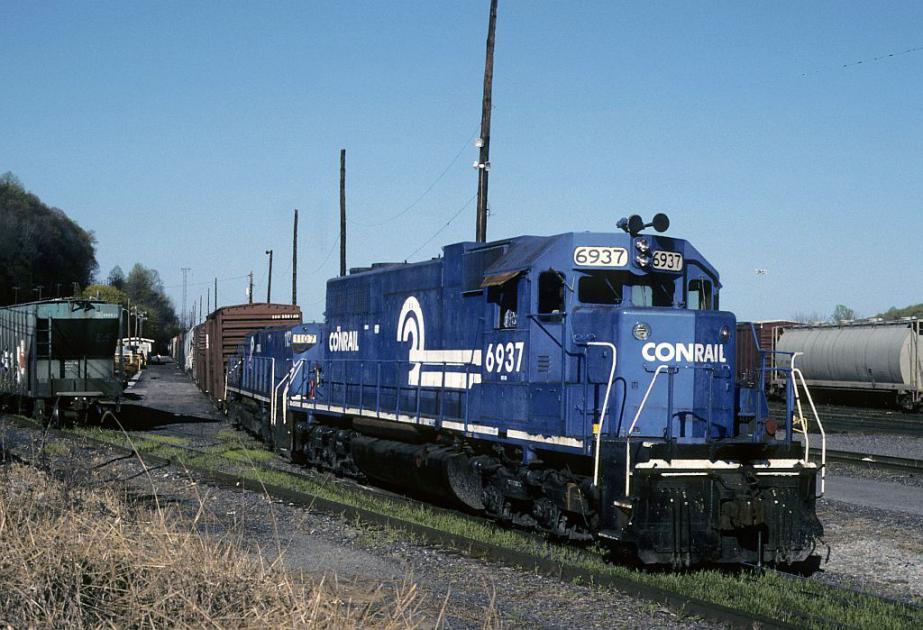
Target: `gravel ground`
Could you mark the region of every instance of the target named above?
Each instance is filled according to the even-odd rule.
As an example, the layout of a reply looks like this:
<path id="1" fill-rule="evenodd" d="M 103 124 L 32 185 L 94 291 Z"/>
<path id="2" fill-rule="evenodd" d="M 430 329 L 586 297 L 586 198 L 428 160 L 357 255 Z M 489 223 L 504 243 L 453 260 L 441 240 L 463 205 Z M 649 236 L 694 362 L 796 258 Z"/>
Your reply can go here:
<path id="1" fill-rule="evenodd" d="M 436 619 L 445 601 L 449 627 L 479 627 L 490 610 L 501 624 L 516 627 L 714 627 L 701 621 L 680 619 L 671 612 L 613 591 L 575 585 L 516 569 L 462 557 L 457 554 L 395 538 L 387 532 L 267 499 L 259 494 L 198 485 L 181 471 L 170 468 L 154 471 L 158 496 L 197 511 L 201 495 L 207 495 L 204 524 L 213 535 L 238 532 L 251 550 L 272 562 L 281 554 L 287 568 L 390 588 L 411 580 L 422 592 L 427 619 Z M 818 514 L 825 528 L 825 541 L 830 547 L 829 561 L 814 578 L 923 604 L 923 517 L 822 499 L 818 504 Z M 166 425 L 151 432 L 186 438 L 192 445 L 214 445 L 217 432 L 231 430 L 219 421 Z M 58 465 L 70 466 L 76 477 L 89 475 L 82 461 L 102 462 L 113 457 L 99 448 L 85 447 L 68 456 L 58 455 Z M 4 437 L 15 444 L 15 451 L 28 453 L 35 448 L 36 432 L 9 428 Z M 135 460 L 124 460 L 101 468 L 96 473 L 118 480 L 139 472 Z M 138 493 L 151 493 L 150 482 L 143 475 L 127 482 Z M 845 477 L 856 467 L 833 464 L 830 471 Z M 855 476 L 869 476 L 869 470 L 855 470 Z M 241 441 L 248 446 L 254 442 L 241 433 Z M 292 466 L 279 459 L 280 468 Z M 886 473 L 891 482 L 895 473 Z"/>
<path id="2" fill-rule="evenodd" d="M 508 627 L 579 628 L 712 628 L 716 625 L 693 619 L 682 619 L 670 611 L 612 590 L 571 584 L 533 573 L 462 557 L 457 554 L 394 538 L 394 534 L 273 500 L 261 494 L 200 484 L 183 471 L 172 467 L 158 468 L 145 475 L 136 459 L 120 459 L 111 449 L 51 438 L 45 451 L 47 464 L 76 483 L 119 483 L 138 497 L 156 497 L 161 503 L 170 502 L 194 515 L 201 510 L 198 525 L 211 536 L 238 535 L 246 547 L 269 562 L 280 560 L 287 569 L 354 583 L 395 589 L 412 582 L 421 593 L 420 611 L 433 624 L 443 610 L 447 628 L 485 627 L 485 620 Z M 7 451 L 27 459 L 38 458 L 40 432 L 6 426 L 1 439 Z M 206 441 L 223 424 L 201 423 L 194 425 L 170 425 L 162 430 Z"/>
<path id="3" fill-rule="evenodd" d="M 923 529 L 923 517 L 902 513 L 863 507 L 823 499 L 818 502 L 818 515 L 825 528 L 825 541 L 830 547 L 830 558 L 815 578 L 832 583 L 847 585 L 891 597 L 923 604 L 923 540 L 919 534 Z"/>
<path id="4" fill-rule="evenodd" d="M 872 465 L 857 465 L 838 462 L 829 462 L 827 469 L 828 475 L 832 475 L 858 479 L 869 479 L 879 481 L 895 483 L 907 486 L 923 488 L 923 475 L 909 473 L 879 468 Z"/>
<path id="5" fill-rule="evenodd" d="M 855 452 L 872 455 L 883 455 L 915 459 L 923 459 L 923 438 L 881 434 L 845 434 L 839 433 L 827 435 L 827 449 L 832 450 Z M 839 462 L 828 462 L 827 474 L 860 479 L 870 479 L 897 483 L 908 486 L 923 487 L 923 476 L 904 472 L 879 468 L 871 464 L 865 465 L 858 465 Z M 814 449 L 821 444 L 820 434 L 810 434 L 810 443 Z"/>
<path id="6" fill-rule="evenodd" d="M 916 459 L 923 459 L 923 437 L 908 436 L 889 434 L 871 434 L 836 433 L 827 435 L 827 448 L 834 450 L 858 452 Z M 811 433 L 810 438 L 812 446 L 820 446 L 820 435 Z"/>

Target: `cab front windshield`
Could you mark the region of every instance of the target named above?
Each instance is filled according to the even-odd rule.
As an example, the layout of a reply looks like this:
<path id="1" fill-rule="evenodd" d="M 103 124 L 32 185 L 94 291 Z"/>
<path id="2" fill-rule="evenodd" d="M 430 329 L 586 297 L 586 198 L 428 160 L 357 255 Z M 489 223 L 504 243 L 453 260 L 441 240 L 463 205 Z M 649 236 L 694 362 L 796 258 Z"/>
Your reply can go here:
<path id="1" fill-rule="evenodd" d="M 579 278 L 577 290 L 579 302 L 586 304 L 629 305 L 640 307 L 670 307 L 674 305 L 675 277 L 671 275 L 656 273 L 637 275 L 624 271 L 614 271 L 608 270 L 583 272 Z"/>

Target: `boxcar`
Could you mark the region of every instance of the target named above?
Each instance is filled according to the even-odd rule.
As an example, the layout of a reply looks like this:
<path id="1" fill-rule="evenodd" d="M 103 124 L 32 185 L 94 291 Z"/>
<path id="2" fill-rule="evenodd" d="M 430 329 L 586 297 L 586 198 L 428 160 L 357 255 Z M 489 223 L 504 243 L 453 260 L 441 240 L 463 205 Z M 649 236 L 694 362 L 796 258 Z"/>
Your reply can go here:
<path id="1" fill-rule="evenodd" d="M 258 303 L 223 307 L 209 314 L 205 322 L 196 328 L 194 369 L 198 386 L 220 405 L 225 401 L 225 380 L 228 361 L 236 352 L 238 347 L 249 333 L 269 327 L 284 327 L 299 323 L 302 317 L 300 307 L 293 305 Z"/>
<path id="2" fill-rule="evenodd" d="M 796 325 L 796 322 L 785 320 L 767 320 L 751 322 L 738 322 L 737 329 L 736 365 L 738 382 L 754 385 L 758 383 L 761 367 L 761 350 L 767 361 L 771 361 L 771 350 L 773 349 L 774 333 L 777 328 Z"/>

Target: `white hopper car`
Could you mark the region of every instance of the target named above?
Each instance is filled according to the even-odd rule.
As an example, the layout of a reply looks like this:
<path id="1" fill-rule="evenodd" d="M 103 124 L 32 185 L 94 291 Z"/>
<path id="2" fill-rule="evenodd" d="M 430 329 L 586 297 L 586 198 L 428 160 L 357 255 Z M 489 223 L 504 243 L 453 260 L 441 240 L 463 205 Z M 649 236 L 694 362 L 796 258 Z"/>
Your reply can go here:
<path id="1" fill-rule="evenodd" d="M 773 348 L 776 352 L 803 353 L 796 361 L 811 388 L 816 388 L 893 393 L 898 404 L 907 411 L 919 409 L 923 400 L 923 321 L 914 318 L 894 321 L 862 322 L 827 325 L 782 327 L 775 330 Z M 787 355 L 774 354 L 775 362 L 779 364 L 789 360 Z"/>

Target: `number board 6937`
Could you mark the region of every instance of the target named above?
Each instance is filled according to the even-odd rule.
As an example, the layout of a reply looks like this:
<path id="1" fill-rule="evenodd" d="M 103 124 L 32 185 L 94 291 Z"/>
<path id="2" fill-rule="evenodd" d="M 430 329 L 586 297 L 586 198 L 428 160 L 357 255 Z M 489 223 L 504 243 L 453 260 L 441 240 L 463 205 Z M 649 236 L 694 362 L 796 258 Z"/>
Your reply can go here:
<path id="1" fill-rule="evenodd" d="M 602 267 L 613 268 L 623 267 L 627 266 L 628 260 L 628 253 L 625 248 L 617 247 L 591 246 L 579 246 L 574 249 L 573 254 L 573 262 L 578 266 Z"/>
<path id="2" fill-rule="evenodd" d="M 654 269 L 677 272 L 682 271 L 684 262 L 682 254 L 676 252 L 664 251 L 654 251 L 652 259 Z"/>

